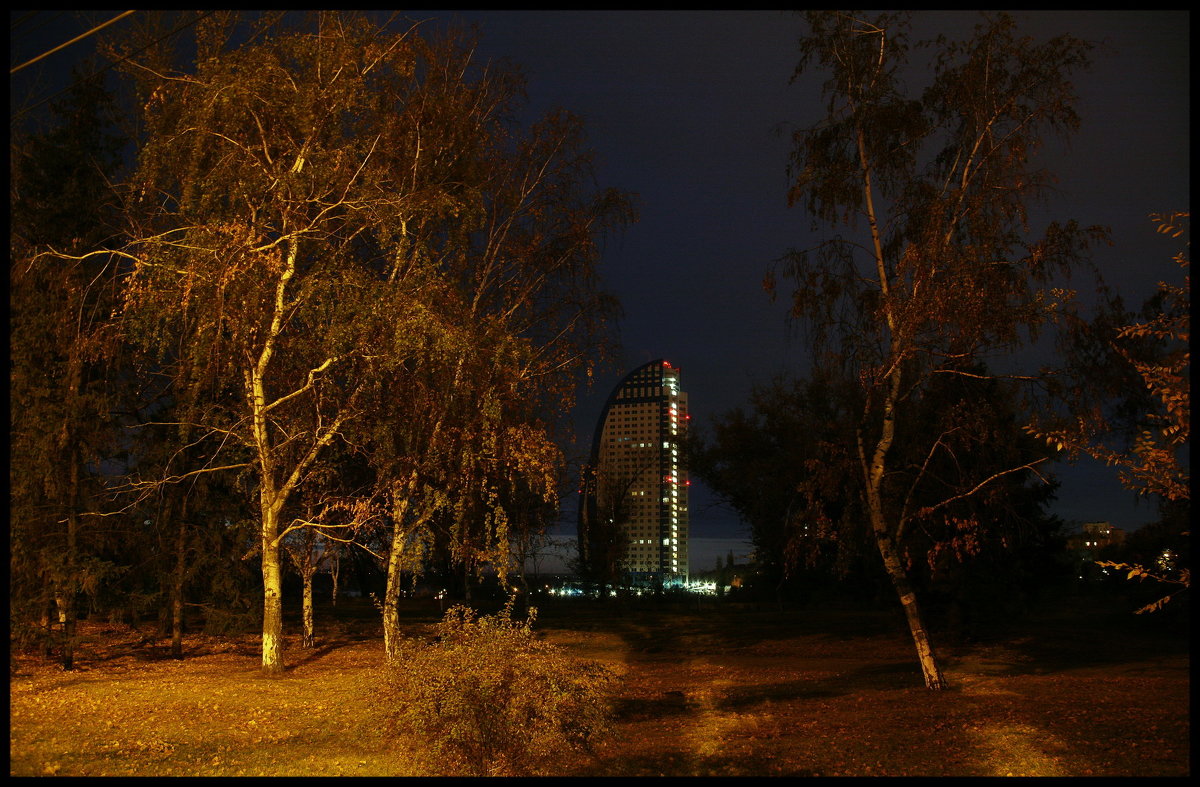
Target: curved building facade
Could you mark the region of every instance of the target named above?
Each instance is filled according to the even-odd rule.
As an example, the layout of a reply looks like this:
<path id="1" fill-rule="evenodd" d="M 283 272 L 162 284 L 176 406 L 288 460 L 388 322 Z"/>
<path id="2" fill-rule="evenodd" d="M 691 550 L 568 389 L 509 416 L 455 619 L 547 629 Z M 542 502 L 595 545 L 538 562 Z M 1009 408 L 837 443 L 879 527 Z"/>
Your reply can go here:
<path id="1" fill-rule="evenodd" d="M 684 451 L 689 421 L 687 395 L 680 388 L 680 370 L 661 358 L 631 371 L 615 388 L 607 400 L 596 427 L 588 465 L 584 471 L 579 514 L 579 538 L 584 561 L 594 565 L 607 565 L 609 576 L 619 575 L 636 585 L 685 583 L 688 573 L 688 478 Z"/>

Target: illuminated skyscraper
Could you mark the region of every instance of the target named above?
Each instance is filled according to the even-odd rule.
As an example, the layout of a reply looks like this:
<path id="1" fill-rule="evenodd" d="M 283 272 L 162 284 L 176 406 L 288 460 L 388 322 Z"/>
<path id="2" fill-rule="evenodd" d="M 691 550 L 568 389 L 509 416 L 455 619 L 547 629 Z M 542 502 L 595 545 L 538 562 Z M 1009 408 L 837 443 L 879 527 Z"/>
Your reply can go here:
<path id="1" fill-rule="evenodd" d="M 612 573 L 619 573 L 636 584 L 672 583 L 687 581 L 688 565 L 688 477 L 683 454 L 688 425 L 687 395 L 680 390 L 680 371 L 661 358 L 631 371 L 612 391 L 599 418 L 591 450 L 589 466 L 585 467 L 579 514 L 581 552 L 585 561 L 597 566 L 607 563 Z"/>

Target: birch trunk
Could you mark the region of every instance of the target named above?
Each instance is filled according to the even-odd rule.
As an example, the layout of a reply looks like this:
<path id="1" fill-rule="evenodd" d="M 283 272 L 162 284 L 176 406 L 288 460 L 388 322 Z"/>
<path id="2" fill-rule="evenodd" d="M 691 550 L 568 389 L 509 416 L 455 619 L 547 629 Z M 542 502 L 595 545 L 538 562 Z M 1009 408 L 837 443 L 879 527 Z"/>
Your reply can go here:
<path id="1" fill-rule="evenodd" d="M 313 648 L 315 644 L 313 605 L 313 578 L 314 572 L 311 567 L 306 566 L 303 573 L 303 600 L 302 604 L 303 614 L 303 624 L 302 647 L 306 648 Z"/>
<path id="2" fill-rule="evenodd" d="M 881 432 L 873 447 L 869 462 L 864 448 L 860 431 L 858 447 L 864 475 L 869 516 L 879 552 L 903 608 L 927 688 L 937 690 L 945 689 L 945 682 L 924 625 L 918 602 L 910 581 L 896 548 L 895 535 L 887 522 L 882 491 L 888 455 L 895 438 L 897 407 L 901 398 L 902 370 L 901 361 L 906 355 L 906 347 L 899 339 L 891 293 L 891 283 L 885 259 L 873 194 L 872 165 L 868 157 L 863 130 L 858 127 L 856 140 L 862 177 L 862 187 L 872 243 L 872 248 L 890 343 L 890 365 L 885 374 L 883 391 Z"/>
<path id="3" fill-rule="evenodd" d="M 286 253 L 286 263 L 277 283 L 272 321 L 261 352 L 254 367 L 246 371 L 247 394 L 260 477 L 261 538 L 263 586 L 262 672 L 269 675 L 282 674 L 284 668 L 282 634 L 282 584 L 281 545 L 279 537 L 279 517 L 288 491 L 286 482 L 277 486 L 273 446 L 268 431 L 266 414 L 268 409 L 264 380 L 280 334 L 285 306 L 284 297 L 288 284 L 294 273 L 298 250 L 295 243 L 290 243 Z"/>
<path id="4" fill-rule="evenodd" d="M 900 600 L 917 654 L 926 687 L 932 690 L 940 690 L 946 688 L 946 683 L 937 660 L 930 638 L 923 622 L 923 618 L 917 598 L 899 555 L 890 538 L 876 528 L 876 541 L 886 570 Z M 872 510 L 872 520 L 877 515 Z"/>
<path id="5" fill-rule="evenodd" d="M 399 655 L 399 647 L 402 637 L 399 624 L 399 600 L 402 588 L 402 577 L 405 555 L 409 537 L 428 521 L 429 513 L 421 513 L 415 522 L 407 522 L 411 501 L 418 485 L 419 473 L 414 467 L 404 484 L 395 484 L 392 493 L 392 509 L 393 531 L 387 562 L 386 582 L 382 613 L 383 621 L 385 652 L 388 661 L 392 661 Z M 440 425 L 440 419 L 434 430 L 435 435 Z"/>
<path id="6" fill-rule="evenodd" d="M 386 582 L 382 613 L 385 651 L 387 661 L 392 662 L 398 657 L 399 647 L 402 637 L 399 624 L 399 610 L 398 603 L 401 591 L 404 544 L 401 529 L 397 526 L 394 531 L 392 547 L 389 551 Z"/>
<path id="7" fill-rule="evenodd" d="M 330 570 L 332 585 L 332 606 L 336 608 L 339 584 L 340 562 L 340 554 L 334 553 L 330 566 Z"/>
<path id="8" fill-rule="evenodd" d="M 59 626 L 62 633 L 61 666 L 66 671 L 73 671 L 74 604 L 73 594 L 65 586 L 55 594 L 55 601 Z"/>
<path id="9" fill-rule="evenodd" d="M 43 597 L 39 603 L 41 611 L 39 618 L 39 623 L 42 635 L 39 648 L 42 660 L 48 660 L 51 654 L 54 628 L 54 619 L 55 612 L 53 599 L 48 599 Z"/>
<path id="10" fill-rule="evenodd" d="M 871 525 L 883 563 L 903 608 L 922 671 L 926 687 L 932 690 L 940 690 L 947 687 L 927 632 L 915 593 L 896 546 L 895 538 L 887 520 L 882 493 L 882 484 L 886 467 L 886 456 L 894 439 L 895 429 L 895 407 L 900 388 L 900 375 L 898 367 L 891 374 L 885 395 L 881 435 L 874 447 L 871 462 L 867 463 L 860 432 L 859 448 L 866 484 L 866 499 Z"/>
<path id="11" fill-rule="evenodd" d="M 263 613 L 262 644 L 262 672 L 271 675 L 283 674 L 284 666 L 283 656 L 282 583 L 281 548 L 276 537 L 278 530 L 278 511 L 272 506 L 263 504 L 262 537 Z"/>

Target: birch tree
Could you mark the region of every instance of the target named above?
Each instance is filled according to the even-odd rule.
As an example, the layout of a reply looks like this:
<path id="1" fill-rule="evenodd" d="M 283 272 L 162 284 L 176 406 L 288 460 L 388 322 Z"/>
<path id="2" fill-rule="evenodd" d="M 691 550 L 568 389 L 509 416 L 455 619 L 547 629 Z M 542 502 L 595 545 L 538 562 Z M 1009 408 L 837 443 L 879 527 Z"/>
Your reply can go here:
<path id="1" fill-rule="evenodd" d="M 263 670 L 271 674 L 283 670 L 280 547 L 289 532 L 314 525 L 288 507 L 320 458 L 356 415 L 364 384 L 410 347 L 399 339 L 415 325 L 397 317 L 411 291 L 399 268 L 413 261 L 396 253 L 408 239 L 402 230 L 405 209 L 435 220 L 461 208 L 454 194 L 434 182 L 413 182 L 410 149 L 395 145 L 408 130 L 404 111 L 419 53 L 415 37 L 404 33 L 385 35 L 360 18 L 322 15 L 317 31 L 277 30 L 259 42 L 238 47 L 225 45 L 226 30 L 213 30 L 199 41 L 195 68 L 165 74 L 142 67 L 146 140 L 141 148 L 127 212 L 132 240 L 122 252 L 133 266 L 126 291 L 126 310 L 164 339 L 178 344 L 186 354 L 208 359 L 219 378 L 239 384 L 237 398 L 210 402 L 196 414 L 196 439 L 216 441 L 223 449 L 202 471 L 252 469 L 257 490 L 264 595 Z"/>
<path id="2" fill-rule="evenodd" d="M 147 342 L 173 345 L 180 355 L 204 359 L 216 378 L 237 385 L 236 395 L 206 402 L 192 416 L 193 438 L 218 449 L 197 473 L 249 471 L 256 489 L 263 582 L 263 671 L 282 672 L 281 545 L 290 534 L 308 528 L 344 534 L 365 522 L 300 514 L 299 493 L 317 482 L 315 472 L 334 446 L 368 456 L 377 480 L 370 517 L 384 507 L 392 525 L 387 605 L 392 604 L 406 550 L 436 511 L 445 511 L 457 489 L 504 453 L 521 473 L 521 451 L 544 446 L 545 438 L 504 418 L 534 388 L 561 393 L 590 350 L 583 328 L 595 315 L 591 273 L 598 236 L 619 201 L 577 197 L 575 139 L 561 133 L 514 143 L 511 116 L 522 87 L 513 71 L 476 63 L 469 37 L 421 38 L 413 28 L 396 30 L 354 14 L 319 13 L 295 28 L 262 28 L 238 45 L 234 27 L 212 20 L 200 28 L 193 65 L 169 68 L 161 56 L 125 66 L 138 77 L 145 133 L 126 208 L 131 241 L 117 252 L 132 266 L 125 291 L 125 314 Z"/>
<path id="3" fill-rule="evenodd" d="M 798 75 L 814 69 L 825 74 L 826 118 L 794 134 L 789 202 L 810 212 L 815 226 L 840 230 L 818 246 L 788 254 L 782 268 L 793 283 L 793 313 L 812 327 L 818 362 L 834 357 L 851 369 L 862 387 L 865 402 L 852 448 L 862 480 L 864 502 L 880 557 L 901 602 L 928 689 L 942 689 L 946 684 L 900 547 L 907 532 L 921 523 L 948 522 L 950 501 L 979 493 L 1009 475 L 1039 473 L 1039 458 L 958 482 L 953 493 L 919 506 L 905 505 L 924 468 L 948 451 L 946 438 L 959 426 L 951 419 L 923 436 L 925 457 L 916 474 L 897 474 L 896 439 L 914 405 L 937 377 L 987 375 L 979 366 L 1010 357 L 1053 320 L 1071 296 L 1056 277 L 1081 261 L 1089 234 L 1073 222 L 1048 224 L 1039 234 L 1029 228 L 1029 208 L 1050 177 L 1037 166 L 1041 143 L 1078 125 L 1070 76 L 1088 64 L 1088 44 L 1065 34 L 1040 43 L 1018 35 L 1010 16 L 985 16 L 967 41 L 934 41 L 930 84 L 916 96 L 906 90 L 909 44 L 907 15 L 806 11 L 808 31 L 800 40 Z"/>

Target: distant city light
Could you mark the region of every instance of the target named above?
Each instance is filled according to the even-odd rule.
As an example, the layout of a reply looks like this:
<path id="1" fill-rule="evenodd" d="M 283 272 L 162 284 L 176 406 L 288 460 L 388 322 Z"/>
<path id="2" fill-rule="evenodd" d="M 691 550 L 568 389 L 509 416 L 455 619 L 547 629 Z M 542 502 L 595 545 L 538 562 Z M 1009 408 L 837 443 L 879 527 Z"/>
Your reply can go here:
<path id="1" fill-rule="evenodd" d="M 588 588 L 578 581 L 566 581 L 556 584 L 547 584 L 542 587 L 548 595 L 560 598 L 598 598 L 601 591 L 597 588 Z M 696 595 L 716 596 L 718 592 L 716 583 L 711 580 L 696 580 L 680 581 L 666 580 L 661 587 L 665 591 L 683 592 Z M 640 597 L 654 594 L 654 589 L 644 586 L 629 586 L 616 589 L 610 587 L 605 590 L 606 597 L 614 597 L 622 591 L 634 596 Z"/>

